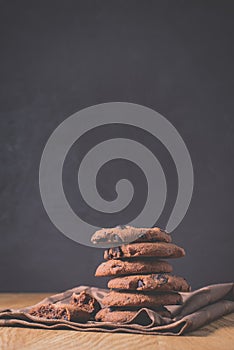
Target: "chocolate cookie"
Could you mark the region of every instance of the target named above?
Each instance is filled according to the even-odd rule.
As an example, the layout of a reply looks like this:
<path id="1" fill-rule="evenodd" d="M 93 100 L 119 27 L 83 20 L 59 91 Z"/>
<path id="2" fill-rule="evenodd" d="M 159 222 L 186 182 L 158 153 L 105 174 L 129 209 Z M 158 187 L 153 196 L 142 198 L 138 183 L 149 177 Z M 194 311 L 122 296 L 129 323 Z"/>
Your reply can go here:
<path id="1" fill-rule="evenodd" d="M 118 323 L 122 323 L 130 321 L 137 314 L 138 310 L 128 310 L 120 309 L 106 308 L 102 308 L 96 315 L 95 320 L 98 321 L 107 322 Z M 162 307 L 155 310 L 154 311 L 160 315 L 160 316 L 170 318 L 171 316 L 170 312 L 166 309 Z"/>
<path id="2" fill-rule="evenodd" d="M 124 260 L 109 260 L 103 263 L 98 266 L 96 271 L 95 276 L 106 276 L 136 274 L 154 273 L 161 272 L 172 272 L 172 266 L 166 261 L 152 259 L 148 258 L 144 259 Z"/>
<path id="3" fill-rule="evenodd" d="M 108 283 L 108 288 L 115 289 L 133 290 L 142 291 L 179 291 L 186 292 L 190 291 L 190 287 L 184 278 L 171 275 L 167 274 L 152 274 L 148 275 L 138 275 L 128 276 L 111 279 Z"/>
<path id="4" fill-rule="evenodd" d="M 124 258 L 145 257 L 157 257 L 162 258 L 160 257 L 171 258 L 177 258 L 181 257 L 185 255 L 184 249 L 176 245 L 171 243 L 166 243 L 160 242 L 158 243 L 135 243 L 131 244 L 123 245 L 119 247 L 111 248 L 105 250 L 104 255 L 104 259 L 115 259 Z"/>
<path id="5" fill-rule="evenodd" d="M 71 305 L 75 305 L 77 307 L 82 309 L 83 310 L 87 311 L 90 315 L 94 316 L 100 309 L 100 305 L 95 298 L 94 298 L 84 291 L 83 291 L 79 294 L 74 293 L 72 294 Z"/>
<path id="6" fill-rule="evenodd" d="M 181 295 L 175 292 L 168 292 L 151 294 L 143 293 L 136 293 L 138 292 L 132 293 L 124 292 L 110 291 L 102 300 L 103 306 L 114 307 L 147 307 L 149 308 L 164 305 L 174 305 L 181 304 L 182 300 Z"/>
<path id="7" fill-rule="evenodd" d="M 95 232 L 91 239 L 91 242 L 96 245 L 101 244 L 103 245 L 108 244 L 119 244 L 133 242 L 165 242 L 169 243 L 172 241 L 170 235 L 161 229 L 156 227 L 152 228 L 134 228 L 136 227 L 121 225 L 123 226 L 119 226 L 112 228 L 104 228 Z"/>
<path id="8" fill-rule="evenodd" d="M 42 318 L 58 320 L 62 320 L 78 322 L 85 322 L 89 320 L 90 318 L 90 314 L 86 311 L 84 310 L 69 304 L 58 304 L 60 305 L 52 304 L 46 304 L 44 305 L 38 305 L 40 306 L 34 308 L 29 311 L 29 314 L 33 316 Z"/>

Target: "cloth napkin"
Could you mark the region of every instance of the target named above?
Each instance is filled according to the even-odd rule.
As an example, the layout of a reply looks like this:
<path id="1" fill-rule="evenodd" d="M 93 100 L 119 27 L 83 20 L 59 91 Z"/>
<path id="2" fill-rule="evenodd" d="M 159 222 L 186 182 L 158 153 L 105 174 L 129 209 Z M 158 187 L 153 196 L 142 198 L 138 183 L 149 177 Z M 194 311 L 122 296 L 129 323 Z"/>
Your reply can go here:
<path id="1" fill-rule="evenodd" d="M 109 291 L 105 289 L 85 286 L 79 286 L 61 293 L 53 295 L 43 300 L 35 305 L 20 309 L 10 309 L 0 310 L 0 326 L 15 326 L 34 327 L 46 329 L 70 329 L 79 331 L 108 332 L 110 333 L 117 332 L 159 335 L 181 335 L 187 332 L 193 331 L 203 326 L 228 313 L 234 312 L 234 283 L 227 283 L 211 285 L 188 293 L 180 293 L 182 297 L 183 301 L 182 305 L 171 306 L 167 306 L 168 311 L 170 311 L 172 318 L 168 318 L 162 317 L 155 312 L 147 308 L 143 308 L 128 322 L 121 324 L 117 323 L 89 321 L 86 323 L 79 323 L 62 320 L 48 320 L 29 315 L 28 311 L 34 306 L 47 303 L 68 303 L 71 298 L 73 292 L 78 293 L 85 290 L 94 297 L 102 304 L 102 299 Z"/>

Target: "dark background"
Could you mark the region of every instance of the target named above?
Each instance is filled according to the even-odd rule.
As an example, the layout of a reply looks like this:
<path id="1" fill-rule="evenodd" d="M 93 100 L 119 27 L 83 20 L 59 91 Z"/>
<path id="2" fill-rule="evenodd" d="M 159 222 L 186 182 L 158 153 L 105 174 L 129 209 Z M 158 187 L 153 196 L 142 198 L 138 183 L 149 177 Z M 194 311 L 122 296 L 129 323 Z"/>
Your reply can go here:
<path id="1" fill-rule="evenodd" d="M 40 158 L 46 141 L 55 128 L 66 118 L 80 109 L 103 102 L 121 101 L 137 103 L 154 109 L 166 117 L 177 128 L 187 145 L 193 162 L 195 178 L 194 194 L 188 213 L 173 234 L 173 239 L 187 250 L 187 256 L 174 262 L 175 272 L 188 278 L 194 288 L 211 283 L 231 281 L 233 277 L 233 209 L 234 169 L 233 160 L 234 102 L 233 1 L 92 1 L 1 1 L 0 16 L 1 41 L 0 46 L 0 113 L 1 161 L 0 184 L 0 291 L 58 291 L 80 284 L 105 285 L 106 280 L 93 277 L 95 268 L 102 259 L 102 250 L 79 245 L 65 237 L 51 223 L 43 207 L 39 193 L 38 174 Z M 71 181 L 66 186 L 71 198 L 73 185 Z M 75 157 L 71 157 L 67 172 L 75 163 Z M 84 149 L 89 141 L 85 138 L 79 149 Z M 75 196 L 70 200 L 80 207 Z"/>

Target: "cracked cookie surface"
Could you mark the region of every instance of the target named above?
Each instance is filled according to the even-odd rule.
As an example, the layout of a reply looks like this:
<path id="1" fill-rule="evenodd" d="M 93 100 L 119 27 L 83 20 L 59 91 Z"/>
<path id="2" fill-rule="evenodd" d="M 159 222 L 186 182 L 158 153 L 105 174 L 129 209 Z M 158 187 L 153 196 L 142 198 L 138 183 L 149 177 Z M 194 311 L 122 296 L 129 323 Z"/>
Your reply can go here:
<path id="1" fill-rule="evenodd" d="M 190 291 L 190 287 L 187 282 L 183 277 L 166 274 L 161 274 L 139 275 L 126 276 L 124 277 L 119 277 L 112 279 L 108 282 L 108 288 L 113 289 L 118 289 L 144 291 L 177 291 L 186 292 Z"/>

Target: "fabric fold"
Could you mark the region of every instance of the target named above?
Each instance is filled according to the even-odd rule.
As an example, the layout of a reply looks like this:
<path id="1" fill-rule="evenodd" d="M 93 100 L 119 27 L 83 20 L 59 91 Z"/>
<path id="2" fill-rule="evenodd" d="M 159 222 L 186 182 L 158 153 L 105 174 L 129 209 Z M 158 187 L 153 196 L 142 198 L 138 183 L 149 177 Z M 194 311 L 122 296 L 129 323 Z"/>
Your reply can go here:
<path id="1" fill-rule="evenodd" d="M 117 332 L 159 335 L 157 334 L 174 335 L 180 335 L 197 329 L 207 324 L 228 313 L 234 312 L 234 283 L 225 283 L 212 285 L 202 288 L 192 292 L 180 293 L 182 297 L 183 301 L 182 305 L 170 306 L 166 307 L 171 314 L 172 318 L 168 318 L 162 317 L 154 311 L 146 308 L 141 308 L 132 319 L 125 323 L 121 324 L 117 323 L 89 321 L 85 323 L 79 323 L 62 320 L 49 320 L 32 316 L 28 312 L 31 308 L 42 304 L 51 303 L 69 303 L 73 292 L 78 293 L 84 290 L 98 300 L 102 307 L 102 299 L 108 292 L 108 290 L 94 287 L 81 286 L 56 294 L 44 299 L 37 304 L 20 309 L 8 309 L 0 310 L 0 326 L 17 326 L 34 327 L 48 329 L 70 329 L 80 331 Z"/>

